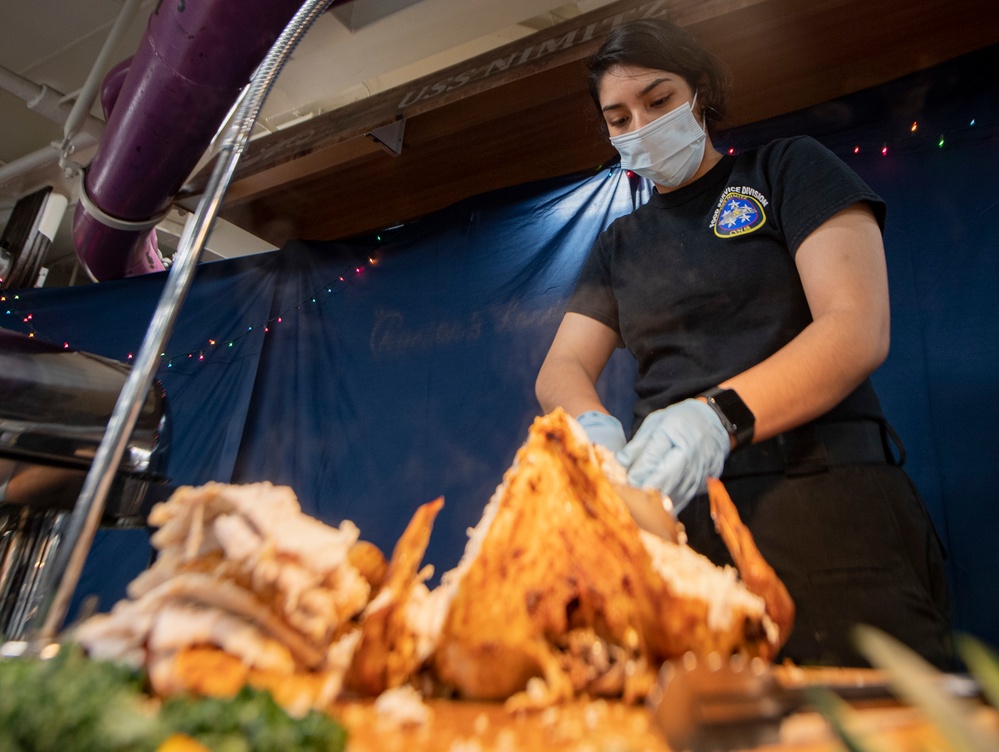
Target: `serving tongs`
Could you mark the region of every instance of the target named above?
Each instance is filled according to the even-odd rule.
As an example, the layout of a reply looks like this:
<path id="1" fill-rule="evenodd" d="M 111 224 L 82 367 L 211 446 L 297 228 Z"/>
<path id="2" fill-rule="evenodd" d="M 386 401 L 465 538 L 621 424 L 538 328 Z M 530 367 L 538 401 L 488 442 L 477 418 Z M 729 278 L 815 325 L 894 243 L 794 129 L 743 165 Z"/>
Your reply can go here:
<path id="1" fill-rule="evenodd" d="M 760 659 L 748 659 L 738 655 L 728 659 L 713 653 L 702 660 L 689 653 L 679 659 L 665 664 L 647 700 L 654 722 L 673 752 L 723 752 L 779 743 L 781 722 L 793 713 L 809 709 L 816 692 L 827 691 L 850 703 L 895 702 L 895 696 L 884 672 L 874 669 L 857 669 L 844 672 L 842 680 L 829 678 L 819 681 L 792 682 L 781 678 L 771 664 Z M 968 677 L 955 674 L 940 674 L 940 690 L 953 697 L 976 697 L 981 693 L 977 683 Z"/>

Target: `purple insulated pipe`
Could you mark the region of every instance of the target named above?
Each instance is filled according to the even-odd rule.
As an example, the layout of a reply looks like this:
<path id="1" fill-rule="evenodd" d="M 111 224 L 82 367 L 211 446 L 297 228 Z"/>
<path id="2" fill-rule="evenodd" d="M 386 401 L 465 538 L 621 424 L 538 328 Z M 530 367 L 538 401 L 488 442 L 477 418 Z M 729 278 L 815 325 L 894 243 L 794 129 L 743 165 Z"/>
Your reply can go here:
<path id="1" fill-rule="evenodd" d="M 141 244 L 156 219 L 163 214 L 211 142 L 224 117 L 278 36 L 301 5 L 303 0 L 161 0 L 152 13 L 140 45 L 130 62 L 123 61 L 109 72 L 102 96 L 108 114 L 105 132 L 83 181 L 85 196 L 77 206 L 72 227 L 77 256 L 95 279 L 106 280 L 127 276 L 130 256 L 142 250 Z"/>
<path id="2" fill-rule="evenodd" d="M 128 72 L 133 58 L 129 57 L 119 62 L 106 73 L 100 89 L 100 99 L 106 122 L 109 119 Z"/>

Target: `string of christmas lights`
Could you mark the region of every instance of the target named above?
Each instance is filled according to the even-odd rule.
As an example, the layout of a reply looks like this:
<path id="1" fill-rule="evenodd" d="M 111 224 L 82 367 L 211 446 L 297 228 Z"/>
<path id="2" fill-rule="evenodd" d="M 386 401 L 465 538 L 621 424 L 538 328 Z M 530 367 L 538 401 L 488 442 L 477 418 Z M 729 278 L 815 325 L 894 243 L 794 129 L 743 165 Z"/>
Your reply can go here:
<path id="1" fill-rule="evenodd" d="M 914 120 L 908 128 L 909 135 L 919 138 L 893 144 L 886 141 L 881 144 L 879 151 L 882 157 L 887 157 L 892 151 L 894 146 L 902 146 L 911 144 L 914 140 L 917 145 L 935 145 L 937 149 L 942 149 L 947 145 L 949 137 L 943 131 L 937 135 L 930 133 L 924 133 L 918 121 Z M 951 138 L 976 127 L 978 121 L 972 117 L 964 128 L 951 129 L 950 134 Z M 852 154 L 859 154 L 863 151 L 861 145 L 857 144 L 852 149 Z"/>
<path id="2" fill-rule="evenodd" d="M 165 352 L 160 353 L 161 368 L 173 369 L 176 364 L 183 362 L 205 363 L 213 352 L 232 350 L 242 340 L 256 333 L 269 334 L 273 327 L 284 322 L 285 318 L 295 311 L 301 310 L 305 306 L 321 304 L 323 297 L 340 293 L 367 269 L 378 264 L 377 255 L 371 255 L 366 261 L 349 265 L 333 280 L 312 292 L 308 297 L 286 307 L 266 320 L 247 325 L 241 333 L 228 338 L 207 337 L 205 346 L 194 350 L 169 355 Z M 5 317 L 19 318 L 29 337 L 66 350 L 82 349 L 73 346 L 68 341 L 46 337 L 34 324 L 34 313 L 17 309 L 23 297 L 17 293 L 0 293 L 0 313 Z M 118 360 L 129 362 L 133 360 L 136 353 L 129 351 Z"/>
<path id="3" fill-rule="evenodd" d="M 939 130 L 926 127 L 917 120 L 912 121 L 908 126 L 903 127 L 901 134 L 895 138 L 861 142 L 855 142 L 847 149 L 833 148 L 833 151 L 847 151 L 855 155 L 878 153 L 884 158 L 899 152 L 919 149 L 936 150 L 944 149 L 949 145 L 960 142 L 966 137 L 976 132 L 983 137 L 991 128 L 980 126 L 977 118 L 971 116 L 960 125 L 951 126 L 943 130 Z M 725 148 L 727 154 L 735 154 L 740 150 L 733 146 Z M 837 138 L 841 145 L 844 139 Z"/>

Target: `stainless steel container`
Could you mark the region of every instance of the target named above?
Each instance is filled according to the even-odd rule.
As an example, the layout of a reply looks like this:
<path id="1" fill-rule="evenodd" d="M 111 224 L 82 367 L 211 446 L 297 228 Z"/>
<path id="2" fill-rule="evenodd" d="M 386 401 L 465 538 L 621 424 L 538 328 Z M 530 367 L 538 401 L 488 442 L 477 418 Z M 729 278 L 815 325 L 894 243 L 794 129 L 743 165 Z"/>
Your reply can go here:
<path id="1" fill-rule="evenodd" d="M 60 542 L 61 529 L 75 503 L 130 369 L 127 365 L 89 353 L 54 346 L 13 331 L 0 329 L 0 640 L 20 639 L 41 596 L 40 584 Z M 146 398 L 124 455 L 115 474 L 101 524 L 108 526 L 142 526 L 150 505 L 170 491 L 164 472 L 169 446 L 169 417 L 166 398 L 159 383 L 155 381 Z"/>

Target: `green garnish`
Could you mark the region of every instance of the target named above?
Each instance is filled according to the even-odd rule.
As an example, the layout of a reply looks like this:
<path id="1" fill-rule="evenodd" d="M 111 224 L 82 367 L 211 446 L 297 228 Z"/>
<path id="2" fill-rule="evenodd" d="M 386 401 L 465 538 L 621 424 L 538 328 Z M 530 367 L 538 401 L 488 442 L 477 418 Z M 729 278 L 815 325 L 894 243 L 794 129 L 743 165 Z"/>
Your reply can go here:
<path id="1" fill-rule="evenodd" d="M 173 732 L 185 733 L 216 752 L 286 752 L 290 750 L 309 752 L 331 752 L 345 749 L 346 732 L 328 716 L 316 711 L 310 711 L 304 717 L 296 719 L 288 715 L 273 699 L 270 693 L 245 687 L 233 699 L 202 698 L 171 698 L 164 702 L 159 718 Z"/>
<path id="2" fill-rule="evenodd" d="M 145 675 L 118 664 L 88 659 L 78 646 L 64 646 L 53 659 L 21 658 L 0 660 L 0 750 L 7 752 L 153 752 L 170 734 L 186 734 L 215 752 L 275 752 L 289 750 L 308 752 L 343 752 L 347 736 L 341 725 L 323 713 L 312 711 L 301 718 L 290 717 L 267 692 L 245 688 L 233 699 L 182 697 L 167 699 L 161 705 L 145 692 Z"/>

